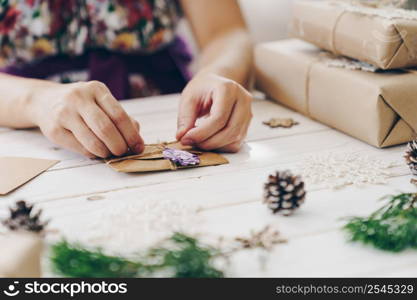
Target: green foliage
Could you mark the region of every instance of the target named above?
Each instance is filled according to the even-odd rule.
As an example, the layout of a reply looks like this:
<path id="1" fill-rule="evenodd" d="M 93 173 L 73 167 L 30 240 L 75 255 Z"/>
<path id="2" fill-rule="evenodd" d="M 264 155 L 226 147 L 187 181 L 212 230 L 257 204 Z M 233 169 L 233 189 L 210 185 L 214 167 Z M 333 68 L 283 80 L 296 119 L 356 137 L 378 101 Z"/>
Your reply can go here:
<path id="1" fill-rule="evenodd" d="M 212 266 L 212 259 L 217 254 L 216 250 L 206 247 L 201 246 L 196 239 L 180 233 L 175 233 L 168 241 L 169 246 L 165 247 L 152 248 L 143 255 L 141 260 L 133 261 L 121 257 L 105 255 L 101 250 L 88 250 L 79 245 L 75 245 L 71 244 L 66 241 L 62 241 L 52 246 L 52 253 L 51 260 L 53 269 L 57 274 L 69 277 L 88 277 L 92 278 L 115 277 L 125 278 L 134 277 L 149 277 L 160 276 L 169 277 L 214 278 L 223 277 L 223 273 Z"/>
<path id="2" fill-rule="evenodd" d="M 372 245 L 377 248 L 388 251 L 398 252 L 408 248 L 417 248 L 417 194 L 413 193 L 406 193 L 393 196 L 389 196 L 382 199 L 389 201 L 386 204 L 368 217 L 352 217 L 344 227 L 345 230 L 349 232 L 351 240 L 360 242 Z"/>
<path id="3" fill-rule="evenodd" d="M 155 257 L 163 258 L 159 265 L 155 265 L 156 269 L 164 269 L 168 268 L 174 271 L 173 277 L 182 278 L 220 278 L 224 276 L 222 272 L 212 267 L 211 262 L 213 256 L 220 252 L 210 248 L 203 248 L 199 246 L 197 240 L 183 234 L 177 233 L 171 237 L 171 241 L 179 248 L 175 250 L 167 248 L 159 248 L 151 249 L 148 255 L 151 258 Z"/>
<path id="4" fill-rule="evenodd" d="M 52 253 L 51 260 L 54 271 L 58 274 L 70 277 L 95 277 L 99 278 L 112 277 L 128 278 L 133 277 L 136 275 L 140 266 L 138 263 L 132 262 L 120 257 L 104 255 L 100 249 L 92 251 L 86 249 L 79 245 L 71 244 L 64 240 L 52 246 Z"/>

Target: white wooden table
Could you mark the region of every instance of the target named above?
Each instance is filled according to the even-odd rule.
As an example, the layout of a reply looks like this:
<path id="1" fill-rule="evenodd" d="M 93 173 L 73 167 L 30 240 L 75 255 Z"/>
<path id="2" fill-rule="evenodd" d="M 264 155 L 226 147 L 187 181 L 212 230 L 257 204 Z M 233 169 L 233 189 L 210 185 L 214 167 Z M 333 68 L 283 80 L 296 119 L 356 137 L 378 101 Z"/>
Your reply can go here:
<path id="1" fill-rule="evenodd" d="M 416 191 L 409 183 L 410 177 L 408 169 L 405 165 L 399 167 L 387 185 L 372 185 L 359 188 L 350 186 L 340 190 L 324 189 L 313 185 L 307 186 L 308 193 L 306 202 L 299 211 L 290 217 L 272 215 L 262 202 L 262 187 L 268 175 L 274 170 L 293 169 L 304 155 L 325 150 L 338 152 L 351 148 L 367 154 L 389 159 L 402 156 L 404 146 L 380 150 L 365 144 L 280 106 L 264 100 L 255 100 L 253 107 L 255 116 L 247 139 L 247 144 L 240 153 L 226 155 L 231 164 L 221 166 L 148 174 L 123 174 L 115 172 L 101 162 L 87 159 L 59 148 L 49 142 L 36 130 L 12 130 L 0 128 L 0 156 L 25 156 L 61 160 L 59 164 L 8 196 L 0 198 L 0 217 L 5 217 L 8 208 L 15 200 L 25 199 L 43 209 L 45 216 L 52 219 L 51 226 L 72 238 L 83 235 L 102 209 L 112 207 L 116 209 L 125 202 L 136 203 L 150 197 L 154 201 L 173 200 L 185 205 L 198 205 L 199 211 L 193 218 L 199 231 L 229 237 L 247 235 L 252 230 L 258 230 L 271 223 L 288 239 L 288 243 L 277 245 L 270 255 L 265 268 L 260 268 L 256 253 L 246 253 L 236 257 L 237 262 L 231 269 L 231 276 L 256 276 L 417 276 L 417 252 L 409 250 L 395 255 L 346 241 L 346 235 L 339 229 L 343 224 L 342 217 L 356 215 L 366 215 L 380 206 L 379 198 L 390 193 Z M 174 140 L 178 95 L 123 101 L 125 109 L 140 122 L 143 136 L 148 143 Z M 261 123 L 271 117 L 292 117 L 301 124 L 290 129 L 271 129 Z M 137 229 L 138 234 L 131 239 L 141 239 L 141 228 Z M 93 195 L 104 199 L 94 201 L 88 200 Z"/>

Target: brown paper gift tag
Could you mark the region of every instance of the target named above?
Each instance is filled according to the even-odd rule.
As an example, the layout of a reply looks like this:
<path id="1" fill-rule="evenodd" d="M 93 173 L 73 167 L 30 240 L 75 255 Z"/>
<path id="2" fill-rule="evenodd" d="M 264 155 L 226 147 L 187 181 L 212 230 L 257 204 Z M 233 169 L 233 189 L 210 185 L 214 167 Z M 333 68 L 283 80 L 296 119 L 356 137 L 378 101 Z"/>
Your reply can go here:
<path id="1" fill-rule="evenodd" d="M 135 172 L 147 172 L 171 170 L 200 167 L 226 164 L 229 162 L 226 158 L 219 154 L 211 152 L 203 152 L 195 150 L 191 147 L 182 145 L 178 142 L 170 142 L 172 143 L 167 143 L 146 145 L 143 153 L 138 155 L 134 155 L 109 159 L 105 161 L 110 167 L 119 172 L 124 172 L 128 173 Z M 188 151 L 198 155 L 200 160 L 199 164 L 195 166 L 186 166 L 188 167 L 177 166 L 169 160 L 163 158 L 162 152 L 165 146 L 172 148 Z"/>
<path id="2" fill-rule="evenodd" d="M 0 157 L 0 195 L 5 195 L 24 184 L 48 169 L 60 161 L 42 159 L 19 157 Z"/>
<path id="3" fill-rule="evenodd" d="M 0 256 L 0 277 L 41 277 L 41 269 L 40 260 L 43 247 L 42 239 L 35 234 L 23 232 L 12 233 L 0 234 L 1 255 Z"/>

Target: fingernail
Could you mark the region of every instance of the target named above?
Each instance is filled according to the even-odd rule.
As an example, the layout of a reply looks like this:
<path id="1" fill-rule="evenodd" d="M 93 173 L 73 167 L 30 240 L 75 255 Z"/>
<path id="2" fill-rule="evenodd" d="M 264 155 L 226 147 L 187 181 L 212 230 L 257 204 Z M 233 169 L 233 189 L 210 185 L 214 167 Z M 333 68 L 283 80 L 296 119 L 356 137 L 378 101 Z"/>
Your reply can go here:
<path id="1" fill-rule="evenodd" d="M 182 139 L 181 142 L 183 145 L 193 145 L 194 143 L 194 141 L 193 140 L 189 138 L 184 138 L 186 139 Z"/>

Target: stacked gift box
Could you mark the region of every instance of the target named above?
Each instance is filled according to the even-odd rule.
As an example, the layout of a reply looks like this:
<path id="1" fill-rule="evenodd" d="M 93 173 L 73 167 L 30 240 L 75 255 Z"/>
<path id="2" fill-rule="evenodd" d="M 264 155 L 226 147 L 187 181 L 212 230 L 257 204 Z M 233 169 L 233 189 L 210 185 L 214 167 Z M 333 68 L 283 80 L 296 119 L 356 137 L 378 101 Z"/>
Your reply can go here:
<path id="1" fill-rule="evenodd" d="M 291 33 L 296 38 L 261 44 L 256 47 L 255 56 L 257 79 L 257 86 L 271 98 L 314 119 L 377 147 L 384 147 L 404 143 L 415 138 L 417 129 L 417 69 L 413 69 L 417 64 L 417 11 L 389 8 L 373 7 L 357 2 L 353 4 L 349 1 L 297 1 L 294 5 Z"/>

